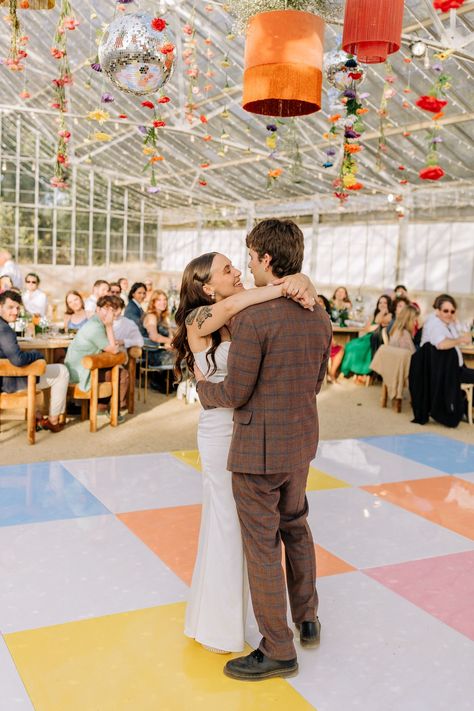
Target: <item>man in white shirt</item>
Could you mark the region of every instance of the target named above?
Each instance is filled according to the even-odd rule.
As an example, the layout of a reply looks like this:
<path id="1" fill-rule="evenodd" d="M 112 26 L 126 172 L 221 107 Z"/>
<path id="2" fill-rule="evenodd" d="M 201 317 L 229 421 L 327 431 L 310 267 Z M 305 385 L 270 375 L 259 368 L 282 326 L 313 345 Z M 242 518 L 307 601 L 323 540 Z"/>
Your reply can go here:
<path id="1" fill-rule="evenodd" d="M 23 305 L 26 311 L 31 314 L 36 316 L 45 317 L 47 312 L 47 296 L 43 291 L 39 289 L 40 279 L 36 273 L 29 272 L 25 278 L 26 289 L 22 294 Z"/>
<path id="2" fill-rule="evenodd" d="M 89 319 L 96 311 L 97 303 L 98 299 L 108 294 L 110 288 L 109 284 L 106 280 L 100 279 L 95 281 L 93 288 L 92 294 L 86 299 L 85 304 L 85 310 Z"/>
<path id="3" fill-rule="evenodd" d="M 12 254 L 6 250 L 2 250 L 0 253 L 0 276 L 10 276 L 13 286 L 21 290 L 22 286 L 22 275 L 19 266 L 13 261 Z"/>

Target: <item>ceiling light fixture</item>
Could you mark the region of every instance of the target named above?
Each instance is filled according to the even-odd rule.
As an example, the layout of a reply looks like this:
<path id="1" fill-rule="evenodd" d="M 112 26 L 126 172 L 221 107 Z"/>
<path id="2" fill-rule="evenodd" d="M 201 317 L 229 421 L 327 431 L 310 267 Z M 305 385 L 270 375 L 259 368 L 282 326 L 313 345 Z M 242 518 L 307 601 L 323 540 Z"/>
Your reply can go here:
<path id="1" fill-rule="evenodd" d="M 421 40 L 417 40 L 412 42 L 409 46 L 410 52 L 413 58 L 417 58 L 417 59 L 421 58 L 425 55 L 427 48 L 426 44 Z"/>

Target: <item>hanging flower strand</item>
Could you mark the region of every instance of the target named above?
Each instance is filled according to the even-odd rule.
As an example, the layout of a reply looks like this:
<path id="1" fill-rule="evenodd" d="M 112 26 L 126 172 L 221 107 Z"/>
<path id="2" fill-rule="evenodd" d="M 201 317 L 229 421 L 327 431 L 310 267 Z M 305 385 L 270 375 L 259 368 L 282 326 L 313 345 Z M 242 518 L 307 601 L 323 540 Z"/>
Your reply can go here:
<path id="1" fill-rule="evenodd" d="M 21 72 L 25 69 L 22 62 L 28 55 L 24 48 L 27 43 L 29 38 L 22 35 L 22 30 L 19 18 L 17 12 L 17 0 L 9 0 L 9 14 L 5 18 L 11 26 L 10 44 L 8 57 L 2 62 L 7 66 L 10 71 Z"/>
<path id="2" fill-rule="evenodd" d="M 151 100 L 146 100 L 142 102 L 142 106 L 153 111 L 153 116 L 151 124 L 148 128 L 145 126 L 139 126 L 139 130 L 143 137 L 143 154 L 147 157 L 147 161 L 143 169 L 143 173 L 150 169 L 150 184 L 146 190 L 150 193 L 155 193 L 160 191 L 157 183 L 156 168 L 158 163 L 165 159 L 159 152 L 158 142 L 159 134 L 159 129 L 165 127 L 166 123 L 158 113 L 156 106 L 169 103 L 170 98 L 164 95 L 156 99 L 156 105 Z"/>
<path id="3" fill-rule="evenodd" d="M 427 95 L 420 96 L 416 103 L 419 108 L 434 114 L 433 119 L 434 123 L 433 128 L 428 134 L 428 149 L 425 167 L 419 171 L 419 179 L 436 181 L 444 177 L 445 173 L 443 169 L 439 164 L 438 151 L 438 146 L 443 140 L 440 135 L 440 127 L 438 120 L 444 116 L 444 108 L 449 102 L 441 98 L 451 86 L 451 77 L 443 71 L 442 64 L 434 64 L 433 69 L 438 75 L 433 84 L 431 89 Z M 441 52 L 434 56 L 442 62 L 447 56 Z"/>
<path id="4" fill-rule="evenodd" d="M 52 81 L 54 89 L 54 99 L 51 107 L 59 112 L 59 124 L 55 166 L 55 173 L 51 181 L 52 187 L 60 189 L 68 189 L 69 170 L 68 145 L 72 134 L 67 128 L 65 116 L 67 112 L 67 104 L 66 87 L 73 83 L 67 52 L 67 32 L 75 30 L 78 25 L 69 0 L 62 0 L 59 17 L 54 38 L 54 44 L 51 50 L 51 54 L 59 63 L 59 76 Z"/>

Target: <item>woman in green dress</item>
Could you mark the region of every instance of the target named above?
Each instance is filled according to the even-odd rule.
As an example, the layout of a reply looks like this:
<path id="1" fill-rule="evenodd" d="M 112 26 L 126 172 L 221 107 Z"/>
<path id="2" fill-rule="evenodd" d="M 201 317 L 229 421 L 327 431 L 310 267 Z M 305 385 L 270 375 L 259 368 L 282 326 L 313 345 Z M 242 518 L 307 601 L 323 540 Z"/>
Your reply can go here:
<path id="1" fill-rule="evenodd" d="M 345 348 L 344 357 L 341 366 L 341 371 L 346 378 L 352 374 L 359 375 L 367 375 L 371 372 L 370 365 L 373 355 L 372 345 L 374 332 L 389 325 L 393 318 L 393 305 L 391 297 L 385 293 L 378 299 L 372 320 L 368 322 L 361 332 L 362 335 L 346 344 Z"/>

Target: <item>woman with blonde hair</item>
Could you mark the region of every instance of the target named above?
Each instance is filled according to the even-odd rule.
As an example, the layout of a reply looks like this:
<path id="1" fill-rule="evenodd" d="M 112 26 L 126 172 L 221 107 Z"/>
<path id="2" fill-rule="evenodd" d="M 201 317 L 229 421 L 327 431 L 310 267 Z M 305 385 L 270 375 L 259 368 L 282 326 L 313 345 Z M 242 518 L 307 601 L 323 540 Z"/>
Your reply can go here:
<path id="1" fill-rule="evenodd" d="M 149 301 L 147 310 L 143 318 L 143 326 L 146 333 L 145 342 L 145 346 L 150 345 L 161 346 L 160 350 L 153 350 L 148 352 L 148 361 L 149 365 L 172 365 L 174 361 L 171 345 L 172 339 L 168 306 L 168 296 L 163 290 L 157 289 L 152 292 Z M 168 373 L 164 371 L 153 373 L 150 382 L 150 387 L 155 390 L 165 393 L 167 392 L 167 383 Z"/>
<path id="2" fill-rule="evenodd" d="M 414 345 L 413 338 L 415 330 L 418 313 L 416 308 L 411 305 L 406 305 L 397 316 L 390 331 L 389 344 L 391 346 L 407 349 L 413 354 L 416 350 Z"/>

